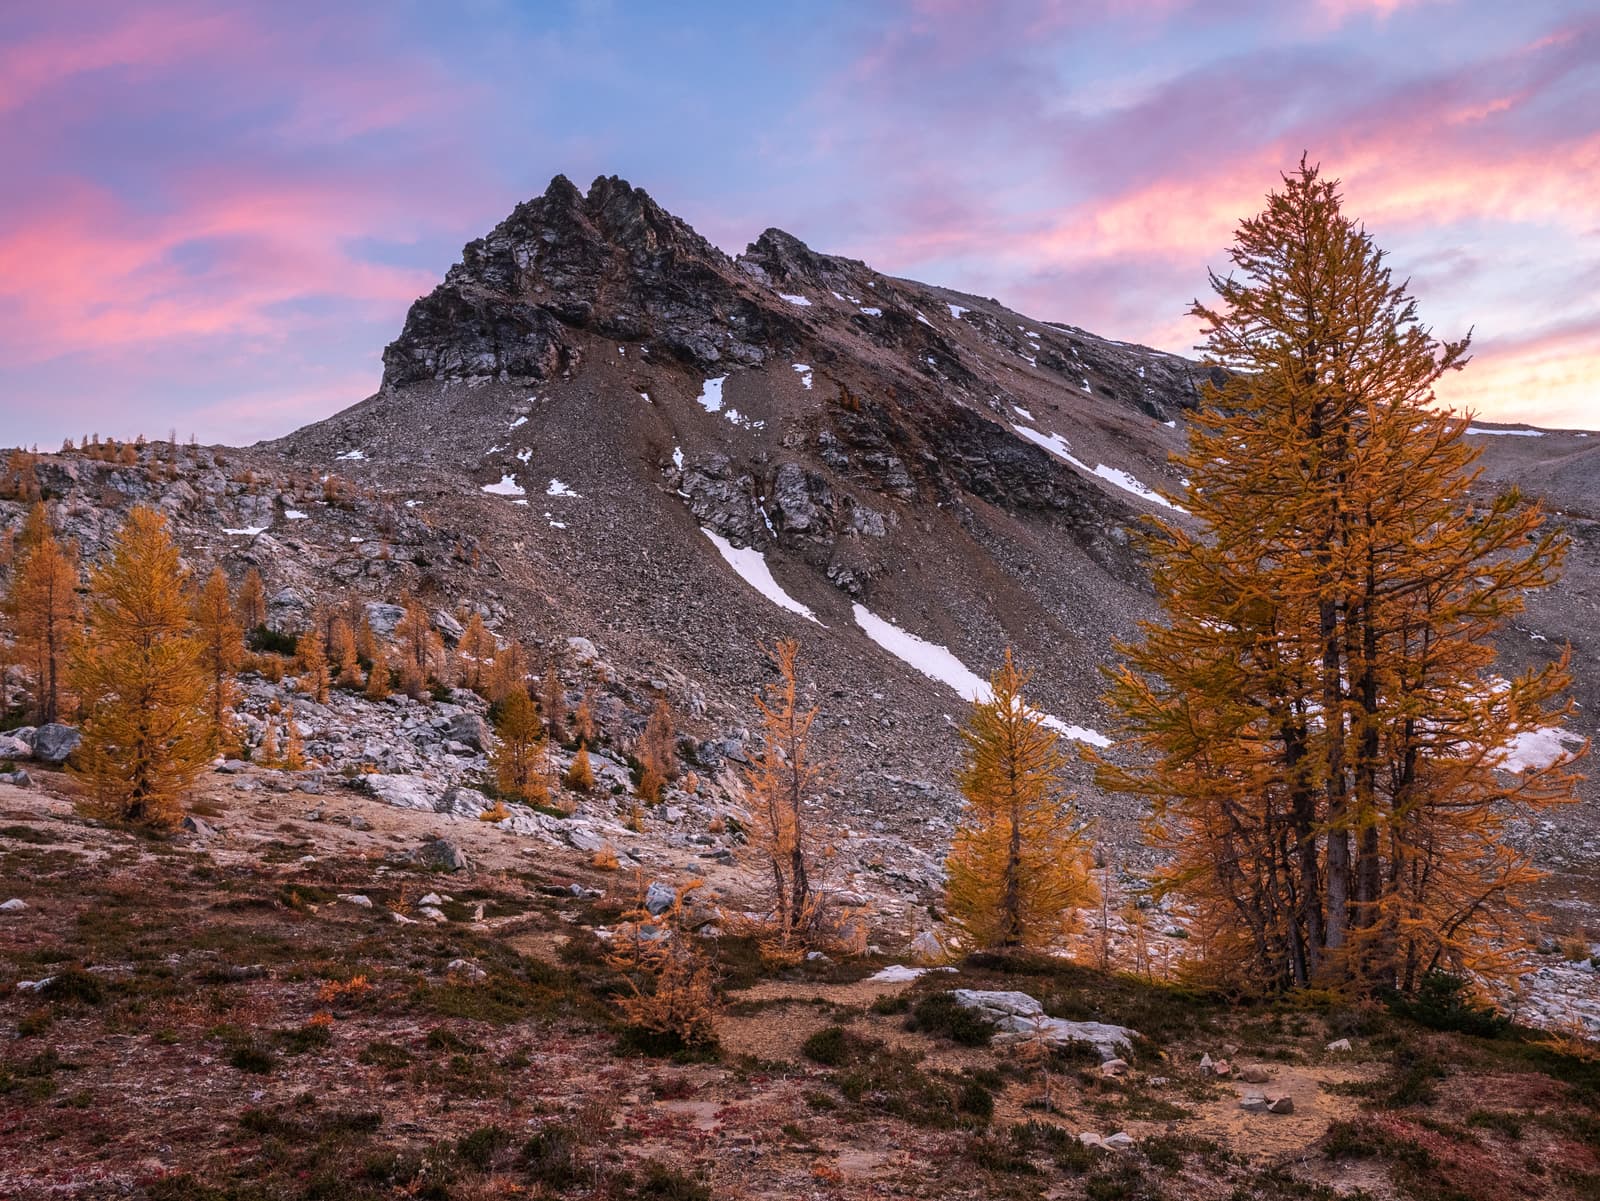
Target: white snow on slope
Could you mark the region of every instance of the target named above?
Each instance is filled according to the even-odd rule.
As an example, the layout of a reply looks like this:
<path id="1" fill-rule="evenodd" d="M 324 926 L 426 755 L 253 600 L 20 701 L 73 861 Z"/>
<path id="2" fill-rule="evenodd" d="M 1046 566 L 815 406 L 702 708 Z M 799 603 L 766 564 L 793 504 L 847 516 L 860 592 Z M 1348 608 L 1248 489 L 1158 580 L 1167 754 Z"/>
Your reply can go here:
<path id="1" fill-rule="evenodd" d="M 558 479 L 552 478 L 546 490 L 546 495 L 553 497 L 558 497 L 574 499 L 581 499 L 580 495 L 573 490 L 566 484 Z"/>
<path id="2" fill-rule="evenodd" d="M 1067 723 L 1052 715 L 1044 714 L 1041 718 L 1043 725 L 1072 740 L 1086 743 L 1103 749 L 1112 745 L 1111 739 L 1092 728 Z"/>
<path id="3" fill-rule="evenodd" d="M 675 447 L 673 451 L 672 458 L 675 467 L 681 471 L 684 465 L 684 456 L 681 447 Z"/>
<path id="4" fill-rule="evenodd" d="M 797 294 L 787 294 L 779 293 L 780 298 L 789 304 L 801 307 L 811 307 L 812 302 L 807 297 Z"/>
<path id="5" fill-rule="evenodd" d="M 948 308 L 953 319 L 958 320 L 969 310 L 961 306 L 954 304 L 948 304 Z"/>
<path id="6" fill-rule="evenodd" d="M 1540 437 L 1545 436 L 1544 431 L 1536 430 L 1508 429 L 1491 429 L 1473 426 L 1469 426 L 1465 433 L 1470 435 L 1518 436 L 1523 437 Z"/>
<path id="7" fill-rule="evenodd" d="M 722 387 L 727 377 L 718 377 L 705 380 L 698 400 L 702 407 L 709 413 L 715 413 L 720 412 L 723 406 Z"/>
<path id="8" fill-rule="evenodd" d="M 1146 500 L 1180 512 L 1187 511 L 1150 489 L 1129 473 L 1121 469 L 1099 464 L 1092 468 L 1070 453 L 1070 445 L 1058 435 L 1045 433 L 1025 426 L 1013 425 L 1013 429 L 1016 433 L 1081 470 L 1105 480 L 1117 487 Z"/>
<path id="9" fill-rule="evenodd" d="M 309 516 L 306 512 L 296 509 L 285 509 L 285 519 L 293 521 L 308 520 Z"/>
<path id="10" fill-rule="evenodd" d="M 1013 429 L 1018 435 L 1086 472 L 1093 472 L 1089 466 L 1070 453 L 1070 445 L 1058 435 L 1045 433 L 1028 427 L 1013 425 Z"/>
<path id="11" fill-rule="evenodd" d="M 736 548 L 722 536 L 703 526 L 702 531 L 713 543 L 723 558 L 744 581 L 779 607 L 797 614 L 817 624 L 822 624 L 810 609 L 789 595 L 773 577 L 763 555 L 753 548 Z"/>
<path id="12" fill-rule="evenodd" d="M 222 532 L 227 535 L 238 536 L 246 536 L 253 537 L 264 532 L 267 527 L 263 526 L 252 526 L 240 528 L 224 528 Z"/>
<path id="13" fill-rule="evenodd" d="M 1582 737 L 1568 730 L 1555 726 L 1523 731 L 1515 736 L 1504 750 L 1495 765 L 1501 770 L 1513 773 L 1520 773 L 1527 770 L 1542 770 L 1555 764 L 1582 744 Z"/>
<path id="14" fill-rule="evenodd" d="M 875 317 L 882 317 L 882 309 L 878 307 L 869 306 L 860 308 L 860 312 L 864 315 Z"/>
<path id="15" fill-rule="evenodd" d="M 481 490 L 489 494 L 513 497 L 525 496 L 525 491 L 517 482 L 514 476 L 504 474 L 498 483 L 482 485 Z"/>
<path id="16" fill-rule="evenodd" d="M 853 605 L 853 615 L 857 625 L 875 642 L 895 656 L 925 675 L 950 687 L 968 701 L 986 698 L 991 695 L 988 683 L 967 668 L 951 651 L 940 645 L 928 642 L 884 619 L 858 603 Z"/>
<path id="17" fill-rule="evenodd" d="M 807 364 L 793 363 L 793 370 L 799 374 L 802 384 L 806 390 L 811 390 L 813 385 L 812 371 L 812 367 Z"/>
<path id="18" fill-rule="evenodd" d="M 525 416 L 520 416 L 510 423 L 509 428 L 514 430 L 527 422 L 528 418 Z"/>
<path id="19" fill-rule="evenodd" d="M 989 700 L 993 695 L 989 684 L 969 669 L 946 647 L 926 641 L 879 616 L 858 603 L 852 606 L 855 622 L 874 642 L 924 675 L 947 685 L 968 701 Z M 1043 725 L 1066 737 L 1101 747 L 1111 746 L 1111 740 L 1090 728 L 1069 724 L 1051 715 L 1040 714 Z"/>
<path id="20" fill-rule="evenodd" d="M 358 449 L 354 449 L 342 453 L 336 456 L 336 461 L 360 461 L 365 460 L 367 456 L 363 450 Z"/>

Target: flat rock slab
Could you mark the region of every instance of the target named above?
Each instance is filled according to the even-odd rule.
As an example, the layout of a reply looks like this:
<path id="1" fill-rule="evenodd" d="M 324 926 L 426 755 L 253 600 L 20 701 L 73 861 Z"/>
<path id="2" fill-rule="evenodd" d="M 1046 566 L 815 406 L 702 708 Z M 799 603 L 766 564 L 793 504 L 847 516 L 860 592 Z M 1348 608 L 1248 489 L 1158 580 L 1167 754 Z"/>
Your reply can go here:
<path id="1" fill-rule="evenodd" d="M 1137 1031 L 1118 1025 L 1088 1021 L 1074 1021 L 1046 1016 L 1039 1000 L 1023 992 L 958 989 L 951 994 L 959 1006 L 976 1010 L 995 1025 L 999 1033 L 994 1041 L 1003 1045 L 1040 1037 L 1053 1045 L 1086 1044 L 1094 1046 L 1104 1062 L 1132 1053 L 1134 1040 L 1140 1037 Z"/>

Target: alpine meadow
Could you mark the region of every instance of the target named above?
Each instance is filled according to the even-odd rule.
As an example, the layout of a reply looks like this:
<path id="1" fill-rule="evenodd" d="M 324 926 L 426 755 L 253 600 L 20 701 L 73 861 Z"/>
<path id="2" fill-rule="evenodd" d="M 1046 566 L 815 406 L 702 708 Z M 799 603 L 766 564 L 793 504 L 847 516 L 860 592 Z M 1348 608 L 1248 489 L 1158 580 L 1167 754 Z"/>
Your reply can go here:
<path id="1" fill-rule="evenodd" d="M 1 193 L 0 591 L 0 1198 L 22 1201 L 880 1201 L 1590 1201 L 1600 1195 L 1600 779 L 1587 766 L 1600 708 L 1600 69 L 1600 22 L 1576 0 L 1113 5 L 866 3 L 414 6 L 70 1 L 0 14 L 0 131 L 16 186 Z"/>

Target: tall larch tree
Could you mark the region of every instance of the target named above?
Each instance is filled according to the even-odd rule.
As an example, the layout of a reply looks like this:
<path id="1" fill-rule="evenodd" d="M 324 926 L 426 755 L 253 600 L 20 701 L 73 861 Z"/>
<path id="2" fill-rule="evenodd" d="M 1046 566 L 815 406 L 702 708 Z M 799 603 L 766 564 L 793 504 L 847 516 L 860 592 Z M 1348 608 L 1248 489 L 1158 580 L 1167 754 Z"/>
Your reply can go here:
<path id="1" fill-rule="evenodd" d="M 225 748 L 230 744 L 229 712 L 236 699 L 237 688 L 235 678 L 244 657 L 243 634 L 231 600 L 226 576 L 220 567 L 215 567 L 194 598 L 194 618 L 195 632 L 207 681 L 207 709 L 211 747 L 214 752 Z"/>
<path id="2" fill-rule="evenodd" d="M 515 799 L 543 803 L 549 799 L 545 742 L 542 724 L 527 690 L 523 689 L 511 693 L 500 705 L 495 726 L 496 744 L 490 757 L 499 791 Z"/>
<path id="3" fill-rule="evenodd" d="M 547 658 L 545 668 L 541 676 L 540 695 L 541 715 L 545 723 L 547 736 L 554 745 L 565 741 L 568 716 L 565 685 L 561 674 L 559 654 L 553 647 Z"/>
<path id="4" fill-rule="evenodd" d="M 491 665 L 496 655 L 496 644 L 493 636 L 486 627 L 480 614 L 473 612 L 469 617 L 457 647 L 463 666 L 463 685 L 473 691 L 481 693 L 485 691 Z"/>
<path id="5" fill-rule="evenodd" d="M 33 680 L 33 718 L 40 724 L 56 721 L 60 715 L 68 661 L 79 635 L 81 611 L 78 593 L 80 579 L 75 544 L 57 539 L 42 501 L 33 506 L 16 541 L 16 552 L 11 585 L 5 598 L 6 614 L 16 637 L 16 653 Z"/>
<path id="6" fill-rule="evenodd" d="M 241 626 L 249 633 L 265 626 L 267 619 L 267 609 L 265 587 L 262 577 L 254 566 L 247 570 L 240 584 L 236 600 L 237 615 Z"/>
<path id="7" fill-rule="evenodd" d="M 188 578 L 163 516 L 147 507 L 133 508 L 106 561 L 92 573 L 88 633 L 72 657 L 70 677 L 86 714 L 76 768 L 85 786 L 84 809 L 94 816 L 160 828 L 174 828 L 182 817 L 182 799 L 209 758 L 208 682 L 185 588 Z"/>
<path id="8" fill-rule="evenodd" d="M 1066 932 L 1071 909 L 1089 904 L 1097 894 L 1090 876 L 1089 846 L 1063 787 L 1067 757 L 1044 715 L 1027 705 L 1023 692 L 1031 676 L 1017 667 L 1008 648 L 999 669 L 992 675 L 989 696 L 976 700 L 961 734 L 965 752 L 957 780 L 965 801 L 947 862 L 947 906 L 951 918 L 977 948 L 1006 950 L 1049 947 Z"/>
<path id="9" fill-rule="evenodd" d="M 1489 637 L 1557 574 L 1565 544 L 1515 492 L 1472 502 L 1477 452 L 1464 441 L 1467 421 L 1433 408 L 1434 383 L 1467 362 L 1467 342 L 1436 341 L 1367 233 L 1342 211 L 1337 185 L 1303 161 L 1261 214 L 1240 224 L 1228 276 L 1211 275 L 1217 303 L 1195 305 L 1213 375 L 1179 467 L 1200 529 L 1156 519 L 1144 541 L 1166 617 L 1127 647 L 1109 695 L 1130 740 L 1147 754 L 1141 767 L 1102 767 L 1105 783 L 1150 799 L 1153 837 L 1171 856 L 1159 884 L 1190 902 L 1211 969 L 1266 989 L 1320 983 L 1344 987 L 1413 989 L 1433 968 L 1493 977 L 1506 971 L 1531 867 L 1503 838 L 1508 818 L 1571 798 L 1570 754 L 1556 755 L 1524 774 L 1496 770 L 1520 735 L 1560 723 L 1567 678 L 1565 659 L 1507 680 L 1495 675 Z"/>
<path id="10" fill-rule="evenodd" d="M 438 674 L 443 648 L 442 640 L 434 630 L 428 613 L 420 601 L 413 597 L 405 602 L 404 615 L 395 627 L 394 638 L 401 655 L 402 679 L 416 679 L 423 687 Z"/>
<path id="11" fill-rule="evenodd" d="M 766 923 L 780 952 L 801 944 L 822 916 L 817 889 L 818 837 L 811 814 L 822 782 L 823 766 L 812 754 L 809 734 L 818 712 L 817 707 L 802 708 L 798 698 L 797 670 L 799 643 L 787 638 L 774 644 L 769 654 L 780 676 L 754 699 L 761 725 L 761 741 L 745 774 L 752 820 L 751 842 L 762 858 L 767 877 L 762 888 L 767 905 Z"/>
<path id="12" fill-rule="evenodd" d="M 518 691 L 526 692 L 529 672 L 529 663 L 526 651 L 520 641 L 514 638 L 496 650 L 488 681 L 489 700 L 499 704 Z"/>
<path id="13" fill-rule="evenodd" d="M 675 739 L 671 707 L 665 697 L 658 697 L 639 740 L 637 756 L 641 765 L 637 793 L 640 798 L 651 804 L 660 803 L 666 787 L 676 773 Z"/>
<path id="14" fill-rule="evenodd" d="M 314 624 L 299 636 L 296 645 L 296 656 L 300 670 L 299 685 L 302 690 L 319 704 L 326 704 L 329 698 L 331 683 L 331 673 L 329 660 L 324 644 L 321 624 Z"/>

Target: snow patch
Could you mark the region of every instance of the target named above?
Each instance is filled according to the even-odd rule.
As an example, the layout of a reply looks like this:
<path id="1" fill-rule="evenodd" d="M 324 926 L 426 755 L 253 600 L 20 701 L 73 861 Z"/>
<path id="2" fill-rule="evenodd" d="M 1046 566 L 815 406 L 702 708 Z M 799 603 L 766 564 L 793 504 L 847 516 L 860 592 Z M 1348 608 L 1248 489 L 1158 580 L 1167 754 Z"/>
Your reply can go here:
<path id="1" fill-rule="evenodd" d="M 575 499 L 581 499 L 580 495 L 573 490 L 566 484 L 558 479 L 552 478 L 546 490 L 547 496 Z"/>
<path id="2" fill-rule="evenodd" d="M 803 295 L 795 294 L 789 294 L 779 293 L 780 298 L 789 304 L 800 307 L 811 307 L 812 303 L 811 300 Z"/>
<path id="3" fill-rule="evenodd" d="M 965 313 L 969 311 L 967 308 L 954 304 L 947 304 L 952 319 L 960 320 Z"/>
<path id="4" fill-rule="evenodd" d="M 531 460 L 532 452 L 532 448 L 523 448 L 517 453 L 516 458 L 521 462 L 525 464 Z"/>
<path id="5" fill-rule="evenodd" d="M 763 555 L 753 548 L 736 548 L 722 536 L 703 526 L 701 531 L 710 539 L 729 566 L 748 584 L 779 607 L 795 613 L 816 624 L 821 624 L 810 609 L 790 596 L 775 580 Z"/>
<path id="6" fill-rule="evenodd" d="M 1492 429 L 1474 426 L 1469 426 L 1465 433 L 1469 435 L 1498 436 L 1544 437 L 1546 432 L 1538 430 L 1508 429 Z"/>
<path id="7" fill-rule="evenodd" d="M 263 526 L 249 526 L 240 528 L 224 528 L 222 532 L 226 535 L 237 536 L 244 536 L 253 537 L 265 532 L 267 527 Z"/>
<path id="8" fill-rule="evenodd" d="M 297 509 L 288 509 L 284 511 L 287 520 L 295 521 L 308 520 L 310 515 L 305 512 Z"/>
<path id="9" fill-rule="evenodd" d="M 672 455 L 672 460 L 675 468 L 681 471 L 684 465 L 684 456 L 681 447 L 675 446 Z"/>
<path id="10" fill-rule="evenodd" d="M 340 454 L 335 457 L 336 461 L 362 461 L 367 459 L 365 451 L 358 449 L 353 449 Z"/>
<path id="11" fill-rule="evenodd" d="M 517 482 L 513 475 L 503 475 L 498 483 L 482 485 L 481 490 L 486 493 L 503 496 L 514 497 L 525 496 L 525 491 Z"/>
<path id="12" fill-rule="evenodd" d="M 1529 770 L 1540 771 L 1555 765 L 1583 743 L 1581 736 L 1559 727 L 1552 726 L 1519 732 L 1495 759 L 1494 765 L 1505 772 L 1518 773 Z"/>
<path id="13" fill-rule="evenodd" d="M 722 389 L 727 376 L 705 380 L 698 400 L 701 406 L 709 413 L 716 413 L 721 411 L 723 407 Z"/>
<path id="14" fill-rule="evenodd" d="M 510 423 L 509 428 L 515 430 L 527 422 L 528 419 L 526 415 L 520 416 Z"/>
<path id="15" fill-rule="evenodd" d="M 1081 470 L 1105 480 L 1117 487 L 1148 501 L 1180 512 L 1187 511 L 1156 493 L 1126 471 L 1103 464 L 1098 464 L 1092 468 L 1070 453 L 1070 445 L 1058 435 L 1049 434 L 1024 426 L 1012 425 L 1016 433 Z"/>
<path id="16" fill-rule="evenodd" d="M 924 675 L 950 687 L 968 701 L 987 699 L 991 694 L 989 684 L 970 670 L 946 647 L 926 641 L 875 614 L 857 602 L 852 609 L 855 622 L 874 642 Z"/>
<path id="17" fill-rule="evenodd" d="M 867 306 L 861 307 L 859 311 L 864 315 L 875 317 L 882 317 L 882 309 L 874 306 Z"/>
<path id="18" fill-rule="evenodd" d="M 812 368 L 809 364 L 793 364 L 793 370 L 800 375 L 801 381 L 805 390 L 811 390 L 813 385 Z"/>

